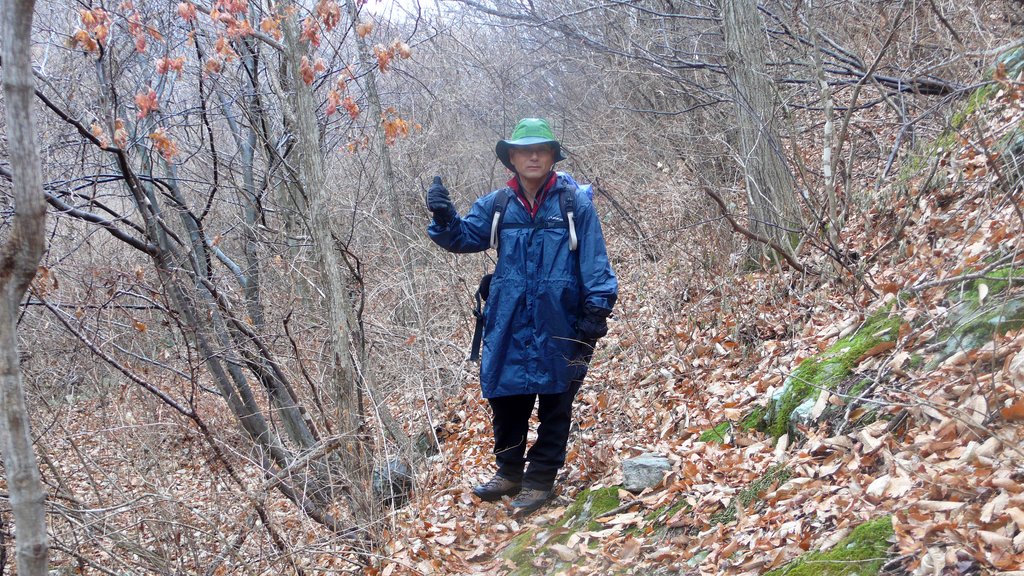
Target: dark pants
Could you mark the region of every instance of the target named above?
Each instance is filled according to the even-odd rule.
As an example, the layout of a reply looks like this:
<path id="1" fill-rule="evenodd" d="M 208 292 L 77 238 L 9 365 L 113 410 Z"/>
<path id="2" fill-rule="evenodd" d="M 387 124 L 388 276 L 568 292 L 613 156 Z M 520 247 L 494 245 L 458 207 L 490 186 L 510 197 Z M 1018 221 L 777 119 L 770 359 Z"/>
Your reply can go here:
<path id="1" fill-rule="evenodd" d="M 573 400 L 582 383 L 581 379 L 573 381 L 565 392 L 558 394 L 531 394 L 497 397 L 489 399 L 493 415 L 492 423 L 495 441 L 494 453 L 498 467 L 498 475 L 514 481 L 522 481 L 525 488 L 551 490 L 559 470 L 565 463 L 570 426 Z M 538 413 L 539 423 L 537 438 L 527 453 L 526 445 L 530 418 L 539 397 Z M 590 359 L 588 353 L 583 360 L 588 363 Z"/>

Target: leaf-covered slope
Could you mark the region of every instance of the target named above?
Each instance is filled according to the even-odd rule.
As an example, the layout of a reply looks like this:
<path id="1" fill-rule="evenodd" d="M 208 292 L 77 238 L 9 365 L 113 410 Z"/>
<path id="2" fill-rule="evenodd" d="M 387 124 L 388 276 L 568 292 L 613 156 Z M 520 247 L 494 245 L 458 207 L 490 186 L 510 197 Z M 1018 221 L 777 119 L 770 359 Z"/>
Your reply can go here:
<path id="1" fill-rule="evenodd" d="M 868 532 L 885 531 L 885 545 L 872 540 L 864 573 L 990 572 L 1019 569 L 1024 561 L 1024 428 L 1024 362 L 1022 325 L 1006 313 L 985 319 L 992 328 L 984 339 L 948 351 L 947 344 L 964 319 L 950 313 L 965 301 L 1006 308 L 1024 300 L 1019 278 L 1023 192 L 1005 169 L 1008 137 L 1022 126 L 1021 83 L 1002 78 L 963 120 L 947 146 L 902 179 L 903 193 L 873 204 L 848 225 L 843 238 L 861 252 L 862 286 L 845 276 L 827 283 L 793 289 L 794 279 L 785 274 L 750 273 L 733 278 L 672 313 L 658 302 L 679 302 L 663 281 L 671 262 L 645 276 L 625 273 L 617 323 L 601 348 L 576 407 L 578 423 L 555 503 L 526 520 L 509 516 L 507 503 L 481 504 L 470 495 L 471 485 L 491 474 L 488 411 L 472 384 L 449 407 L 449 437 L 419 485 L 414 504 L 398 513 L 381 573 L 431 573 L 702 574 L 821 573 L 807 566 L 843 557 L 841 549 Z M 842 360 L 842 371 L 820 396 L 819 418 L 764 434 L 741 424 L 757 409 L 763 414 L 786 382 L 852 344 L 861 330 L 878 339 Z M 617 490 L 618 505 L 580 526 L 566 527 L 578 496 L 620 484 L 619 462 L 650 450 L 667 455 L 675 465 L 660 487 L 635 497 Z M 716 443 L 703 433 L 717 425 Z"/>

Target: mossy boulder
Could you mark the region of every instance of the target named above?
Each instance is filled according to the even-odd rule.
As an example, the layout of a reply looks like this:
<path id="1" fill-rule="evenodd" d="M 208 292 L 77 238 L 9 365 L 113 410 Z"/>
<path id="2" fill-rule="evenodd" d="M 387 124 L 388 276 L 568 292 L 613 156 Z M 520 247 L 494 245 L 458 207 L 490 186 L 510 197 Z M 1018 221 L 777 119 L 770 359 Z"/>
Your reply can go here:
<path id="1" fill-rule="evenodd" d="M 767 572 L 765 576 L 876 576 L 886 562 L 890 546 L 889 539 L 894 535 L 891 516 L 885 516 L 860 525 L 830 550 L 825 552 L 811 552 L 778 569 Z"/>
<path id="2" fill-rule="evenodd" d="M 764 428 L 774 436 L 780 437 L 791 429 L 791 419 L 795 414 L 805 419 L 822 391 L 832 389 L 847 377 L 868 352 L 883 344 L 895 342 L 902 319 L 897 315 L 890 315 L 888 307 L 868 319 L 862 327 L 853 334 L 839 340 L 823 352 L 803 361 L 786 380 L 781 390 L 776 394 L 764 415 Z M 753 425 L 747 418 L 744 423 Z"/>
<path id="3" fill-rule="evenodd" d="M 950 294 L 955 303 L 950 310 L 950 318 L 947 328 L 939 332 L 938 341 L 946 343 L 932 363 L 933 367 L 959 351 L 967 351 L 979 348 L 993 339 L 995 335 L 1024 327 L 1024 296 L 1017 288 L 1024 285 L 1024 269 L 1008 267 L 986 273 L 986 278 L 971 281 L 963 285 L 962 289 Z M 986 296 L 981 298 L 984 284 Z"/>

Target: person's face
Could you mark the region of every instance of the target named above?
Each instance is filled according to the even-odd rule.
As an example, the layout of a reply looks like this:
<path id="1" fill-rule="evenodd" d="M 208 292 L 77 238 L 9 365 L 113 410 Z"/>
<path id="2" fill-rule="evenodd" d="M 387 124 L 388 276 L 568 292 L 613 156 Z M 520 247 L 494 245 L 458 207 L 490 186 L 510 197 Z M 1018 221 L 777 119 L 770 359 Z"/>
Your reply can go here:
<path id="1" fill-rule="evenodd" d="M 538 144 L 526 146 L 510 147 L 510 162 L 515 168 L 520 177 L 528 179 L 537 179 L 545 177 L 551 170 L 554 164 L 554 158 L 555 154 L 553 146 L 549 144 Z"/>

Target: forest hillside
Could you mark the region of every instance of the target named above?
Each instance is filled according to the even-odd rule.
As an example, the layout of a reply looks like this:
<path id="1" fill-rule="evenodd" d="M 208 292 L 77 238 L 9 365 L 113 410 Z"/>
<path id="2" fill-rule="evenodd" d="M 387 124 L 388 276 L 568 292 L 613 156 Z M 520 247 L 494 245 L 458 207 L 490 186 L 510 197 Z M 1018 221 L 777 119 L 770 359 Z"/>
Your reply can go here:
<path id="1" fill-rule="evenodd" d="M 0 576 L 7 574 L 920 574 L 1024 574 L 1024 258 L 1019 241 L 1024 227 L 1024 8 L 1018 0 L 970 2 L 538 1 L 230 0 L 93 2 L 3 0 L 3 140 L 0 144 L 0 359 L 3 473 L 0 477 Z M 460 212 L 510 178 L 493 151 L 521 117 L 547 117 L 567 157 L 556 167 L 590 186 L 621 293 L 576 402 L 567 458 L 552 501 L 531 516 L 512 515 L 508 499 L 484 504 L 470 490 L 493 473 L 491 417 L 470 352 L 476 283 L 495 266 L 494 252 L 451 255 L 429 240 L 425 194 L 440 175 Z M 634 487 L 633 468 L 655 470 L 647 487 Z"/>

